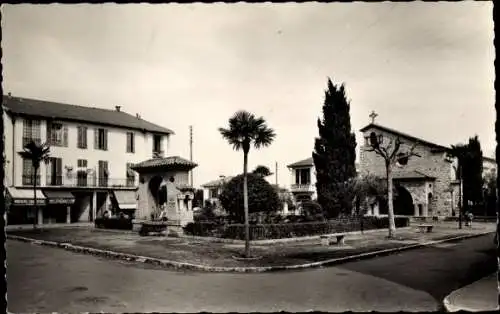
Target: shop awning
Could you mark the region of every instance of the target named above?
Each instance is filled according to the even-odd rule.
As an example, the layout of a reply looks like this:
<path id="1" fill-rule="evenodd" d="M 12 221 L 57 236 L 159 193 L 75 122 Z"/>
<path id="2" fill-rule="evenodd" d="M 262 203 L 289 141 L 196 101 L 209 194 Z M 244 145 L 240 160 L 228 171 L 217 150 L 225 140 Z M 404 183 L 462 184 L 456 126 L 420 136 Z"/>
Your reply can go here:
<path id="1" fill-rule="evenodd" d="M 75 196 L 68 191 L 63 191 L 45 190 L 44 193 L 47 199 L 47 204 L 53 205 L 54 204 L 65 204 L 69 205 L 74 204 L 75 200 Z"/>
<path id="2" fill-rule="evenodd" d="M 136 191 L 115 190 L 114 191 L 114 197 L 120 209 L 136 209 Z"/>
<path id="3" fill-rule="evenodd" d="M 12 205 L 21 205 L 25 206 L 34 205 L 34 194 L 33 189 L 20 189 L 12 187 L 7 187 L 7 199 L 8 197 Z M 41 206 L 45 205 L 46 198 L 40 189 L 36 189 L 37 206 Z"/>

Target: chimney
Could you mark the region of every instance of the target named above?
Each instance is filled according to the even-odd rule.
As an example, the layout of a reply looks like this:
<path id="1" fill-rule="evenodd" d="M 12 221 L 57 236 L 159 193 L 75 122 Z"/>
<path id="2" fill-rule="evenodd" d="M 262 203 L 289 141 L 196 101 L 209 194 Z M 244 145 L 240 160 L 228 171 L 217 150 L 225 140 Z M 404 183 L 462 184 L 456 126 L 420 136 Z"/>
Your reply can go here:
<path id="1" fill-rule="evenodd" d="M 120 112 L 121 106 L 115 106 L 116 111 L 119 112 Z"/>
<path id="2" fill-rule="evenodd" d="M 141 116 L 137 113 L 136 112 L 136 117 L 137 119 L 141 119 Z"/>

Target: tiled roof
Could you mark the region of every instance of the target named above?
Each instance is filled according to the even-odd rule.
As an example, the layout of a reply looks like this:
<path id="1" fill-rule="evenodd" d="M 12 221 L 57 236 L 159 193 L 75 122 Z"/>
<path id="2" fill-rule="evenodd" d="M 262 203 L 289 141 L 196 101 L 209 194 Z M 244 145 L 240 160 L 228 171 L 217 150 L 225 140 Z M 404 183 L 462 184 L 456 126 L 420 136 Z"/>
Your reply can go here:
<path id="1" fill-rule="evenodd" d="M 125 128 L 164 134 L 175 134 L 172 130 L 152 123 L 122 111 L 111 110 L 67 104 L 17 97 L 3 95 L 3 104 L 6 108 L 7 112 L 17 115 L 23 115 L 81 122 L 91 123 Z"/>
<path id="2" fill-rule="evenodd" d="M 313 158 L 311 157 L 308 158 L 294 163 L 288 165 L 287 167 L 291 168 L 307 166 L 312 166 L 314 165 Z"/>
<path id="3" fill-rule="evenodd" d="M 393 173 L 393 179 L 424 179 L 433 180 L 436 178 L 434 177 L 430 176 L 420 171 L 416 171 L 395 170 Z"/>
<path id="4" fill-rule="evenodd" d="M 153 158 L 134 165 L 130 168 L 134 170 L 153 168 L 161 168 L 180 167 L 184 169 L 191 169 L 197 166 L 197 164 L 185 159 L 178 156 L 172 156 L 164 158 Z"/>
<path id="5" fill-rule="evenodd" d="M 209 182 L 202 185 L 201 186 L 201 187 L 208 188 L 213 187 L 217 187 L 224 183 L 229 181 L 233 178 L 232 176 L 228 176 L 228 177 L 221 178 L 216 180 L 213 180 Z"/>
<path id="6" fill-rule="evenodd" d="M 451 148 L 424 140 L 405 133 L 401 132 L 397 130 L 393 129 L 387 127 L 372 123 L 360 129 L 360 132 L 364 132 L 370 128 L 374 128 L 391 133 L 410 140 L 412 141 L 416 141 L 422 144 L 447 151 L 449 151 Z"/>

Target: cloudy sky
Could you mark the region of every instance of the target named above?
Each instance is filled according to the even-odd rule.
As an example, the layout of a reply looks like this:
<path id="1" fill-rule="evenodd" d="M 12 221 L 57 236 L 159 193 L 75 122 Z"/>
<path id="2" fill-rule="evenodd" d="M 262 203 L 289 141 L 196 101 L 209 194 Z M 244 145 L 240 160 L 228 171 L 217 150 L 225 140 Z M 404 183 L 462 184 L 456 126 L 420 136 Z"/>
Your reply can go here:
<path id="1" fill-rule="evenodd" d="M 242 172 L 242 153 L 233 151 L 216 130 L 226 125 L 228 118 L 237 110 L 244 109 L 264 117 L 276 131 L 277 138 L 271 147 L 250 153 L 250 167 L 260 164 L 273 168 L 276 161 L 279 166 L 279 184 L 289 185 L 290 179 L 286 165 L 310 156 L 317 133 L 316 121 L 320 114 L 328 76 L 336 83 L 344 82 L 351 102 L 351 121 L 360 143 L 358 130 L 368 123 L 371 109 L 379 114 L 378 123 L 444 145 L 467 141 L 468 136 L 479 135 L 485 154 L 492 155 L 494 147 L 494 60 L 492 2 L 411 3 L 255 4 L 119 5 L 3 5 L 2 9 L 3 89 L 13 95 L 113 109 L 115 105 L 121 105 L 123 110 L 176 131 L 169 154 L 189 157 L 189 124 L 194 127 L 194 160 L 200 164 L 195 171 L 195 186 L 216 178 L 221 174 L 230 175 Z"/>

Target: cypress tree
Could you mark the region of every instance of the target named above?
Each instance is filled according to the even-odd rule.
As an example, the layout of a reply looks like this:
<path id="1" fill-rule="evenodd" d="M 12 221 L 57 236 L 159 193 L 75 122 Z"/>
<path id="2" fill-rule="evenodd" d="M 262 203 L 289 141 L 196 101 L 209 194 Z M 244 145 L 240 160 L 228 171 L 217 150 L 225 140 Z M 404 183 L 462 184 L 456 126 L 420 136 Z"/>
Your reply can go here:
<path id="1" fill-rule="evenodd" d="M 478 212 L 477 205 L 483 202 L 483 176 L 482 178 L 483 170 L 483 154 L 481 148 L 480 142 L 477 135 L 474 137 L 470 138 L 467 146 L 467 153 L 464 161 L 463 174 L 464 203 L 466 210 L 475 212 L 473 214 L 485 214 L 481 207 Z M 469 207 L 469 200 L 474 205 L 473 209 Z"/>
<path id="2" fill-rule="evenodd" d="M 325 98 L 323 108 L 323 118 L 317 121 L 319 136 L 315 140 L 315 145 L 313 155 L 314 164 L 316 169 L 316 186 L 318 197 L 317 201 L 323 208 L 328 217 L 335 217 L 342 213 L 350 214 L 352 210 L 352 203 L 353 197 L 351 192 L 349 182 L 356 176 L 355 161 L 355 151 L 356 145 L 355 134 L 351 132 L 350 113 L 350 102 L 346 97 L 344 84 L 334 86 L 330 78 L 328 78 L 328 87 L 325 93 Z"/>

